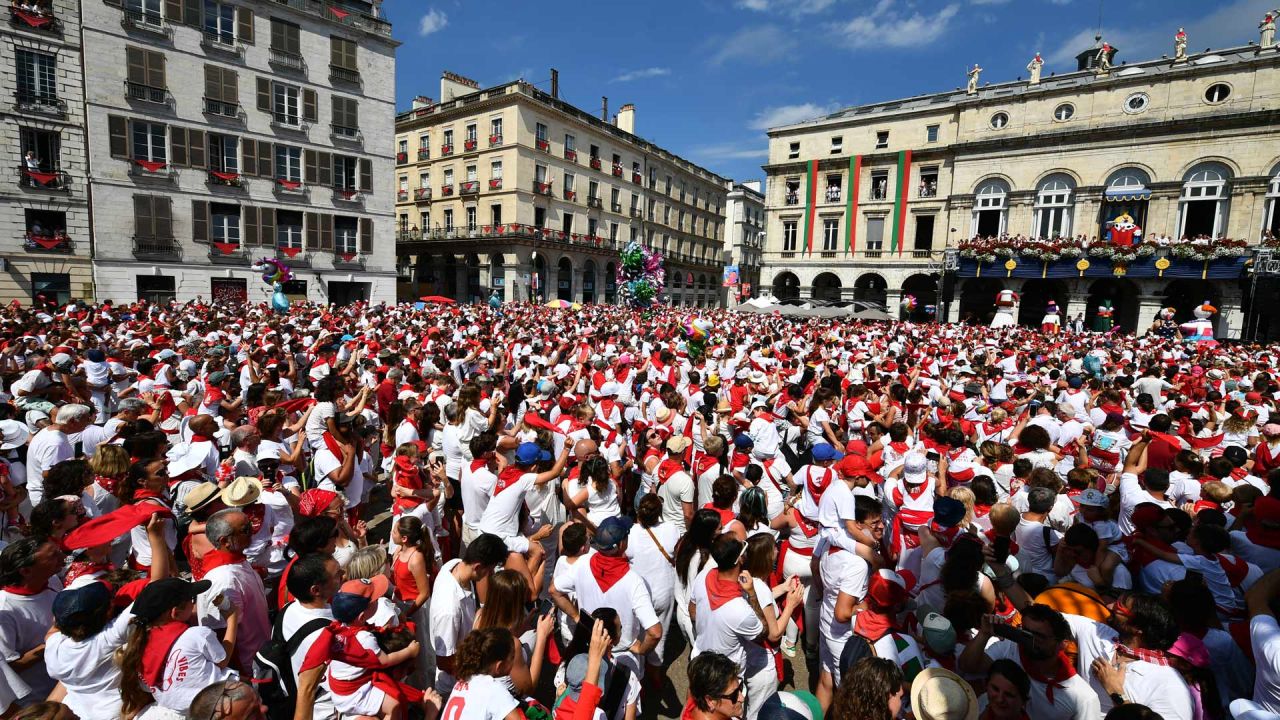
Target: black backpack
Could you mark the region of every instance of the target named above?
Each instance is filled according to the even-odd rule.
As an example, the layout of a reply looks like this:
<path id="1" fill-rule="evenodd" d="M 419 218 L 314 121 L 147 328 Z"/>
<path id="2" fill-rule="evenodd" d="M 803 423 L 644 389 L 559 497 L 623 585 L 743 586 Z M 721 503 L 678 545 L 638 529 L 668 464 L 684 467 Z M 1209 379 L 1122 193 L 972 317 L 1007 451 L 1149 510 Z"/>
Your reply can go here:
<path id="1" fill-rule="evenodd" d="M 302 643 L 310 634 L 329 625 L 330 621 L 324 618 L 316 618 L 306 623 L 288 639 L 284 638 L 283 627 L 283 618 L 288 605 L 277 613 L 269 642 L 259 650 L 254 659 L 254 674 L 258 693 L 266 707 L 268 720 L 293 720 L 297 697 L 297 681 L 292 668 L 291 659 Z"/>

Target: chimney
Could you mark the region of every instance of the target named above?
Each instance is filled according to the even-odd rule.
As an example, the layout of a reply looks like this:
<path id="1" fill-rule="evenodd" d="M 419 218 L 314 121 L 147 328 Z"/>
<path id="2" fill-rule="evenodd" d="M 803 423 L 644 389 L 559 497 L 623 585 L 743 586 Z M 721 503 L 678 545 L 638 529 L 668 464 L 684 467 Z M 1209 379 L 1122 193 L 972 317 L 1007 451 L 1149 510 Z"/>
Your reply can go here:
<path id="1" fill-rule="evenodd" d="M 608 100 L 607 96 L 602 96 L 602 106 L 600 118 L 602 121 L 607 123 L 609 122 L 608 105 Z"/>
<path id="2" fill-rule="evenodd" d="M 620 107 L 617 115 L 615 124 L 619 129 L 632 134 L 635 134 L 635 108 L 634 104 L 628 103 Z"/>
<path id="3" fill-rule="evenodd" d="M 457 97 L 471 94 L 479 89 L 479 84 L 475 80 L 447 71 L 443 71 L 440 83 L 440 99 L 442 103 L 451 101 Z"/>
<path id="4" fill-rule="evenodd" d="M 558 92 L 559 88 L 558 77 L 558 70 L 554 68 L 551 68 L 550 93 L 553 99 L 558 99 Z"/>
<path id="5" fill-rule="evenodd" d="M 1097 64 L 1097 60 L 1102 48 L 1102 35 L 1095 35 L 1095 46 L 1077 55 L 1078 71 L 1092 70 Z M 1114 65 L 1114 59 L 1118 49 L 1114 46 L 1110 46 L 1110 52 L 1107 59 Z"/>
<path id="6" fill-rule="evenodd" d="M 434 104 L 433 100 L 427 96 L 419 95 L 413 99 L 412 105 L 412 109 L 416 110 L 429 107 Z"/>

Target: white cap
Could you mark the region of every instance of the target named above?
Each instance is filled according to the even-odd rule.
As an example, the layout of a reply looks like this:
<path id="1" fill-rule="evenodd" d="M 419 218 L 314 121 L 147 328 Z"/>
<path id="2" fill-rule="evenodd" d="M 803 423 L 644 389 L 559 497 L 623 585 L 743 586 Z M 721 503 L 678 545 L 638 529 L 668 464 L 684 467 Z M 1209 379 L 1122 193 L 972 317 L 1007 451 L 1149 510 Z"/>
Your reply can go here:
<path id="1" fill-rule="evenodd" d="M 602 397 L 613 397 L 617 395 L 619 390 L 617 382 L 609 381 L 603 383 L 599 391 L 599 395 Z"/>

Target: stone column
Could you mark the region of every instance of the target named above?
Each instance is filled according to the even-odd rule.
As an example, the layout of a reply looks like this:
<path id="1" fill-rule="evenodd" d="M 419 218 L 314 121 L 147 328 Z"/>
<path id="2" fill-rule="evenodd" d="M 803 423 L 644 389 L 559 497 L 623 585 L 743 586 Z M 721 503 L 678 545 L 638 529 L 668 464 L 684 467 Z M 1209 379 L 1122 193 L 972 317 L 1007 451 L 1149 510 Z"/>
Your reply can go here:
<path id="1" fill-rule="evenodd" d="M 902 294 L 901 288 L 888 288 L 886 291 L 886 306 L 888 314 L 896 319 L 900 319 L 903 314 L 901 306 Z"/>
<path id="2" fill-rule="evenodd" d="M 1145 335 L 1157 318 L 1160 311 L 1164 306 L 1161 298 L 1156 295 L 1138 295 L 1139 308 L 1135 333 L 1137 336 Z"/>
<path id="3" fill-rule="evenodd" d="M 1080 292 L 1077 287 L 1072 287 L 1069 292 L 1062 322 L 1064 327 L 1078 315 L 1087 316 L 1089 294 Z"/>
<path id="4" fill-rule="evenodd" d="M 461 302 L 470 302 L 472 299 L 470 295 L 469 278 L 469 269 L 464 259 L 455 266 L 457 294 L 457 299 Z"/>

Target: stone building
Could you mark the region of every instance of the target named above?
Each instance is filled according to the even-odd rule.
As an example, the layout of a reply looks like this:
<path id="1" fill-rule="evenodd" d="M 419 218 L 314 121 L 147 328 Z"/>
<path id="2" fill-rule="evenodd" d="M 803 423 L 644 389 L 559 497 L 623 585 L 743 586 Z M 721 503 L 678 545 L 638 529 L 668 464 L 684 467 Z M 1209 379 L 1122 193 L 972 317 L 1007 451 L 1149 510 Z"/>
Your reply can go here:
<path id="1" fill-rule="evenodd" d="M 764 247 L 764 198 L 759 181 L 733 184 L 726 197 L 726 208 L 727 220 L 725 245 L 728 258 L 726 264 L 738 267 L 738 286 L 724 288 L 727 298 L 727 306 L 731 307 L 760 293 L 760 272 Z"/>
<path id="2" fill-rule="evenodd" d="M 521 80 L 483 89 L 474 81 L 447 71 L 441 78 L 439 101 L 421 97 L 396 118 L 396 175 L 400 300 L 438 294 L 465 301 L 483 300 L 495 291 L 507 300 L 569 300 L 577 302 L 613 302 L 616 297 L 615 269 L 618 250 L 633 239 L 665 254 L 668 283 L 662 300 L 678 305 L 717 306 L 721 303 L 720 281 L 723 264 L 726 180 L 634 134 L 636 108 L 623 104 L 611 119 L 605 99 L 598 117 L 558 98 L 558 79 L 554 71 L 550 93 Z"/>
<path id="3" fill-rule="evenodd" d="M 1077 70 L 1041 77 L 1038 57 L 1028 67 L 1030 80 L 980 84 L 975 73 L 969 88 L 848 108 L 811 121 L 770 130 L 764 282 L 774 296 L 882 300 L 895 312 L 904 293 L 918 298 L 917 319 L 938 302 L 944 250 L 972 237 L 1081 238 L 1086 242 L 1104 240 L 1113 223 L 1127 213 L 1149 238 L 1229 238 L 1255 245 L 1266 232 L 1280 233 L 1280 114 L 1280 51 L 1253 45 L 1132 63 L 1117 62 L 1116 49 L 1105 45 L 1081 54 Z M 1207 299 L 1219 307 L 1218 335 L 1240 335 L 1249 285 L 1243 259 L 1215 270 L 1172 256 L 1171 267 L 1094 265 L 1089 271 L 1023 262 L 1014 270 L 962 262 L 948 278 L 938 313 L 984 321 L 1000 288 L 1022 293 L 1021 322 L 1037 325 L 1050 298 L 1070 316 L 1092 316 L 1103 299 L 1115 304 L 1117 324 L 1128 330 L 1145 331 L 1162 307 L 1176 307 L 1179 322 L 1189 318 L 1191 307 Z M 1104 49 L 1109 62 L 1094 66 Z"/>
<path id="4" fill-rule="evenodd" d="M 359 0 L 273 0 L 268 2 L 149 0 L 106 0 L 83 3 L 85 52 L 91 57 L 85 91 L 91 168 L 96 292 L 98 299 L 190 299 L 212 296 L 260 303 L 271 290 L 249 266 L 260 257 L 277 257 L 294 267 L 295 281 L 284 289 L 292 298 L 334 302 L 394 300 L 394 199 L 390 182 L 396 42 L 375 4 Z"/>
<path id="5" fill-rule="evenodd" d="M 88 201 L 89 174 L 86 167 L 79 3 L 73 0 L 53 0 L 39 3 L 39 11 L 10 6 L 8 27 L 4 29 L 1 63 L 7 70 L 0 74 L 0 92 L 6 100 L 0 108 L 4 121 L 0 131 L 8 157 L 5 183 L 0 183 L 0 302 L 32 302 L 38 296 L 56 303 L 93 296 Z"/>

